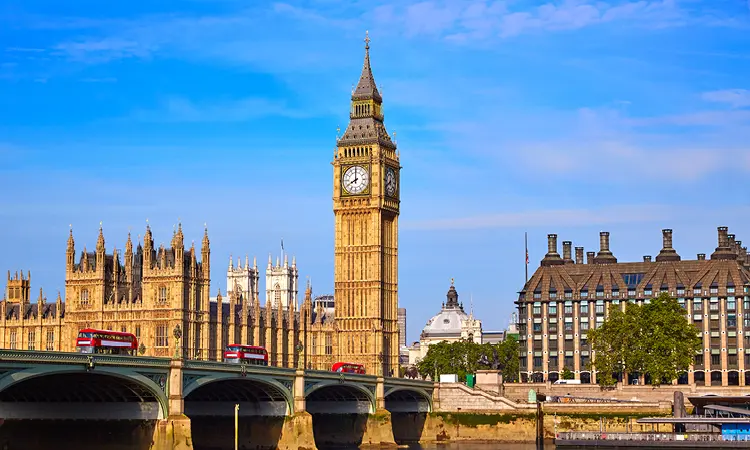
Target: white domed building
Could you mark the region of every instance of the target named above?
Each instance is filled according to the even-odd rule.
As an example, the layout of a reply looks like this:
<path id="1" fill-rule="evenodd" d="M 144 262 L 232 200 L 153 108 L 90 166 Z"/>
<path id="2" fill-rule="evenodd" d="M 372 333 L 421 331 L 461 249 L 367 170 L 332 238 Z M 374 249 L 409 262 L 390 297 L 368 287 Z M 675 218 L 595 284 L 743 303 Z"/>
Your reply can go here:
<path id="1" fill-rule="evenodd" d="M 483 332 L 481 321 L 475 318 L 472 311 L 468 314 L 464 311 L 463 306 L 458 300 L 458 294 L 452 281 L 447 296 L 447 301 L 443 303 L 440 312 L 429 320 L 421 332 L 420 340 L 408 348 L 410 365 L 416 364 L 427 354 L 429 345 L 444 341 L 451 342 L 462 340 L 470 340 L 480 344 L 488 342 L 493 343 L 503 341 L 504 332 Z"/>

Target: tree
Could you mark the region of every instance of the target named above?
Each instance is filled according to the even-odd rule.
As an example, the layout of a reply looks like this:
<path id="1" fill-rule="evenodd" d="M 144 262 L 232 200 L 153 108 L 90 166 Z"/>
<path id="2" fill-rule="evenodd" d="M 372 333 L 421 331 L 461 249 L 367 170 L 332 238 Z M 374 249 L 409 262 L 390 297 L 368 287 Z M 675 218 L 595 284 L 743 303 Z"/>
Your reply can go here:
<path id="1" fill-rule="evenodd" d="M 613 375 L 624 373 L 649 373 L 653 386 L 669 382 L 688 369 L 696 353 L 702 349 L 702 341 L 699 335 L 700 330 L 694 325 L 688 322 L 684 310 L 677 301 L 666 293 L 662 293 L 643 306 L 628 302 L 624 312 L 615 305 L 610 305 L 608 318 L 597 328 L 589 331 L 588 335 L 594 355 L 591 365 L 597 369 L 597 382 L 603 386 L 611 386 L 616 382 Z"/>
<path id="2" fill-rule="evenodd" d="M 562 369 L 561 375 L 561 379 L 566 380 L 571 380 L 575 377 L 574 376 L 573 372 L 566 366 Z"/>
<path id="3" fill-rule="evenodd" d="M 691 365 L 695 355 L 703 349 L 703 344 L 698 327 L 688 322 L 683 308 L 676 300 L 664 292 L 648 304 L 643 306 L 643 330 L 649 330 L 651 333 L 643 333 L 644 345 L 644 352 L 642 371 L 650 375 L 652 384 L 657 385 L 670 382 L 675 379 Z"/>
<path id="4" fill-rule="evenodd" d="M 484 369 L 490 369 L 494 366 L 495 358 L 497 358 L 497 368 L 503 371 L 505 380 L 509 382 L 516 381 L 518 377 L 519 364 L 518 357 L 518 343 L 513 336 L 503 342 L 496 344 L 479 344 L 469 340 L 462 340 L 449 343 L 445 341 L 430 345 L 427 353 L 423 359 L 417 363 L 417 368 L 420 374 L 424 376 L 430 375 L 433 380 L 440 374 L 457 374 L 461 381 L 466 380 L 466 375 Z"/>

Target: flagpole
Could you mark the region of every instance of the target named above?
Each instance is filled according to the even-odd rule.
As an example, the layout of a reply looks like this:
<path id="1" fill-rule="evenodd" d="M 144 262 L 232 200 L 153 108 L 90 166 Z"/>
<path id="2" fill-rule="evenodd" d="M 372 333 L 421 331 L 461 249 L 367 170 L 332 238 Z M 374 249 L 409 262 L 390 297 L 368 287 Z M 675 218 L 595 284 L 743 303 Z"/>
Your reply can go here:
<path id="1" fill-rule="evenodd" d="M 525 232 L 525 281 L 528 282 L 528 261 L 529 263 L 528 254 L 528 247 L 527 232 Z"/>

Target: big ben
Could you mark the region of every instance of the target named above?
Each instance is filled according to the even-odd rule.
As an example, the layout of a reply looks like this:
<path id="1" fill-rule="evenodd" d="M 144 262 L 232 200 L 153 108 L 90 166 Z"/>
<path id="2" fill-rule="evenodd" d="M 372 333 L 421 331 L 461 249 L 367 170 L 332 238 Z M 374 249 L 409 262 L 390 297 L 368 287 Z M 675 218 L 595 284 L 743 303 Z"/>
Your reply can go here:
<path id="1" fill-rule="evenodd" d="M 333 204 L 335 219 L 335 278 L 334 283 L 339 357 L 341 361 L 365 364 L 368 375 L 397 375 L 399 354 L 397 317 L 398 305 L 398 223 L 400 190 L 399 179 L 401 167 L 395 145 L 385 128 L 381 97 L 372 75 L 369 52 L 369 37 L 365 37 L 364 64 L 360 78 L 351 98 L 350 121 L 343 135 L 337 141 L 337 149 L 334 157 Z"/>

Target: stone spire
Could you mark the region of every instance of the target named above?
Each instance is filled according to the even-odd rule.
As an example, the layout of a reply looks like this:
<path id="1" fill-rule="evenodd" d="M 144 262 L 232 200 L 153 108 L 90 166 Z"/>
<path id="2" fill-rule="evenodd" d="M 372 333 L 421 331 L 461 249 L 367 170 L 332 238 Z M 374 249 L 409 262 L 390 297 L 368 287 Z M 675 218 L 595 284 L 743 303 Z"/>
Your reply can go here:
<path id="1" fill-rule="evenodd" d="M 357 85 L 352 94 L 351 100 L 350 121 L 342 136 L 338 141 L 338 146 L 344 146 L 364 144 L 376 144 L 394 151 L 397 147 L 390 137 L 383 122 L 382 97 L 376 86 L 370 63 L 369 44 L 370 40 L 368 34 L 365 39 L 365 55 L 363 69 Z"/>
<path id="2" fill-rule="evenodd" d="M 126 255 L 128 254 L 132 254 L 133 250 L 133 246 L 131 238 L 131 234 L 129 230 L 126 243 L 126 247 L 125 252 L 126 250 Z"/>
<path id="3" fill-rule="evenodd" d="M 72 223 L 70 226 L 69 237 L 67 241 L 67 249 L 70 251 L 74 251 L 75 243 L 73 235 L 72 227 Z"/>
<path id="4" fill-rule="evenodd" d="M 365 54 L 362 72 L 357 85 L 352 95 L 352 99 L 362 100 L 371 99 L 378 101 L 382 101 L 382 98 L 377 88 L 372 72 L 370 63 L 369 46 L 370 39 L 369 36 L 369 32 L 366 32 L 365 43 Z"/>
<path id="5" fill-rule="evenodd" d="M 105 242 L 103 234 L 102 222 L 100 222 L 100 226 L 99 233 L 97 241 L 96 250 L 98 252 L 104 252 L 105 248 Z"/>

